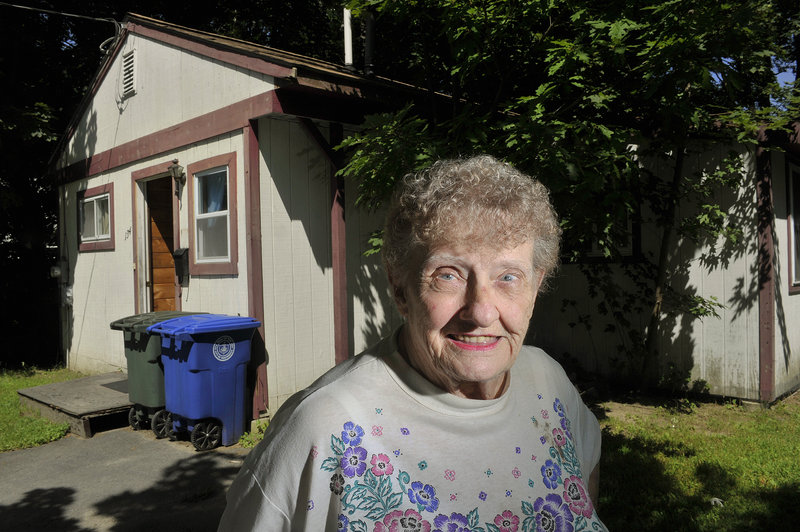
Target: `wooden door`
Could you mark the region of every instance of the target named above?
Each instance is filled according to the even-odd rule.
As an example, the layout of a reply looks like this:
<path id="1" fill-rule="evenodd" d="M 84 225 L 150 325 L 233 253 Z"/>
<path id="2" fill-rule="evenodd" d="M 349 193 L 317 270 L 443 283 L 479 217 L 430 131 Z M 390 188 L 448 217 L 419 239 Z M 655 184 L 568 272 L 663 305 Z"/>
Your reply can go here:
<path id="1" fill-rule="evenodd" d="M 172 185 L 170 176 L 149 181 L 147 185 L 147 202 L 149 215 L 150 281 L 150 289 L 151 307 L 153 311 L 170 310 L 176 310 L 176 295 L 177 283 L 173 253 L 174 249 Z"/>

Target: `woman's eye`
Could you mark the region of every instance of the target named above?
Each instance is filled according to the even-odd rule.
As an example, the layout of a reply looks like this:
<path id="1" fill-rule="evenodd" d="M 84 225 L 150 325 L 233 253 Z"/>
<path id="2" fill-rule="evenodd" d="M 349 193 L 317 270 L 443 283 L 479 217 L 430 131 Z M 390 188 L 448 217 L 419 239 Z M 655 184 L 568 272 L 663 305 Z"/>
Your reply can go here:
<path id="1" fill-rule="evenodd" d="M 440 273 L 437 278 L 447 281 L 455 280 L 455 275 L 451 273 Z"/>
<path id="2" fill-rule="evenodd" d="M 513 274 L 508 273 L 501 276 L 501 280 L 505 282 L 512 282 L 516 280 L 517 276 Z"/>

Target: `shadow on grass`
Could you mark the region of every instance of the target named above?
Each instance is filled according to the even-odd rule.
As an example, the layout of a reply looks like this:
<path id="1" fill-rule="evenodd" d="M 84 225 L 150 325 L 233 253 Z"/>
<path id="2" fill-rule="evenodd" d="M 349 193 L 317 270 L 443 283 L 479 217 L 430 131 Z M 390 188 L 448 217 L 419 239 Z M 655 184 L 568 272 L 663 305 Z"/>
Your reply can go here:
<path id="1" fill-rule="evenodd" d="M 656 457 L 659 453 L 669 456 L 694 457 L 694 451 L 684 446 L 667 445 L 636 437 L 629 437 L 604 430 L 601 464 L 601 493 L 599 503 L 599 514 L 610 531 L 620 530 L 694 532 L 737 532 L 743 530 L 784 530 L 800 521 L 800 485 L 795 483 L 754 491 L 743 491 L 738 485 L 737 479 L 718 465 L 705 462 L 696 465 L 693 478 L 702 488 L 690 490 L 677 478 L 670 474 Z"/>

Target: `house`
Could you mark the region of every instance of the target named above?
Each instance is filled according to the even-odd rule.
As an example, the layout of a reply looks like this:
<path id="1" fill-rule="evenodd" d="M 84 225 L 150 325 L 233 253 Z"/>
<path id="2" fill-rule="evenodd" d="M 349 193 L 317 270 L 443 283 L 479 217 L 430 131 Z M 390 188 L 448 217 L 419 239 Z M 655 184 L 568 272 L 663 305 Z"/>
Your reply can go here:
<path id="1" fill-rule="evenodd" d="M 55 156 L 58 179 L 63 348 L 69 368 L 94 374 L 126 368 L 122 336 L 108 324 L 121 317 L 157 310 L 201 311 L 254 317 L 263 323 L 253 343 L 263 342 L 254 386 L 254 416 L 274 408 L 337 363 L 362 350 L 399 323 L 385 287 L 380 261 L 363 257 L 368 235 L 381 223 L 376 215 L 354 209 L 346 183 L 336 176 L 337 154 L 330 148 L 355 130 L 364 115 L 408 99 L 413 92 L 408 86 L 373 77 L 366 78 L 344 67 L 139 16 L 128 15 L 115 46 L 102 65 Z"/>
<path id="2" fill-rule="evenodd" d="M 742 231 L 742 238 L 734 245 L 723 249 L 718 242 L 695 242 L 688 238 L 675 238 L 668 255 L 668 282 L 684 296 L 718 300 L 717 316 L 696 317 L 663 313 L 659 325 L 657 375 L 663 385 L 682 385 L 717 396 L 769 403 L 800 388 L 800 127 L 793 135 L 765 134 L 757 148 L 700 144 L 688 150 L 683 175 L 716 171 L 731 149 L 738 153 L 747 185 L 738 190 L 720 189 L 716 191 L 722 207 Z M 636 266 L 638 256 L 658 257 L 661 229 L 652 224 L 653 213 L 643 213 L 641 226 L 630 234 L 634 238 L 627 252 L 630 260 L 563 265 L 554 284 L 556 288 L 538 299 L 528 340 L 562 359 L 570 359 L 583 369 L 612 379 L 626 364 L 624 322 L 629 321 L 637 331 L 645 330 L 654 301 L 604 300 L 601 291 L 593 297 L 593 287 L 582 269 L 604 269 L 618 294 L 631 288 L 631 277 L 622 271 Z M 650 161 L 651 171 L 665 180 L 670 178 L 673 161 Z M 609 310 L 614 305 L 621 313 L 616 320 Z M 627 292 L 642 298 L 642 287 Z M 679 207 L 685 214 L 689 206 Z"/>
<path id="3" fill-rule="evenodd" d="M 56 155 L 59 198 L 63 348 L 70 368 L 92 373 L 126 368 L 122 336 L 109 328 L 110 321 L 137 313 L 166 309 L 248 315 L 263 323 L 254 341 L 264 345 L 254 363 L 254 416 L 270 411 L 335 364 L 363 350 L 399 323 L 378 259 L 363 256 L 369 234 L 380 225 L 380 215 L 355 208 L 350 185 L 335 175 L 339 162 L 331 147 L 355 131 L 366 114 L 395 107 L 417 95 L 413 88 L 384 79 L 363 76 L 340 66 L 131 14 L 119 38 L 96 77 Z M 739 146 L 749 187 L 725 192 L 724 202 L 744 228 L 742 243 L 720 263 L 707 263 L 708 248 L 679 240 L 671 254 L 670 282 L 689 294 L 720 300 L 719 316 L 695 320 L 665 315 L 661 323 L 659 373 L 706 384 L 711 394 L 768 402 L 800 387 L 800 145 L 796 138 L 772 137 L 756 152 Z M 538 298 L 529 339 L 558 358 L 568 356 L 599 375 L 614 375 L 621 334 L 601 308 L 578 265 L 564 265 L 550 292 Z M 691 172 L 715 167 L 728 148 L 699 149 L 686 160 Z M 654 253 L 658 229 L 644 223 L 630 253 Z M 627 310 L 627 320 L 647 320 L 647 312 Z M 626 282 L 619 263 L 610 265 L 620 286 Z M 666 176 L 671 168 L 655 165 L 653 172 Z"/>

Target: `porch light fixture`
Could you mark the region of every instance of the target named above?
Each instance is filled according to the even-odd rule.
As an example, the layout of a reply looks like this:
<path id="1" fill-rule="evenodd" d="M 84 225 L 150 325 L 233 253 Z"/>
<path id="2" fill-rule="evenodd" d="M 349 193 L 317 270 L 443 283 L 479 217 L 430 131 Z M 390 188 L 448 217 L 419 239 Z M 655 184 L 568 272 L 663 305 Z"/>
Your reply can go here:
<path id="1" fill-rule="evenodd" d="M 177 188 L 185 184 L 186 180 L 186 176 L 184 172 L 184 168 L 178 164 L 178 159 L 174 159 L 171 165 L 167 168 L 170 174 L 174 180 Z"/>

